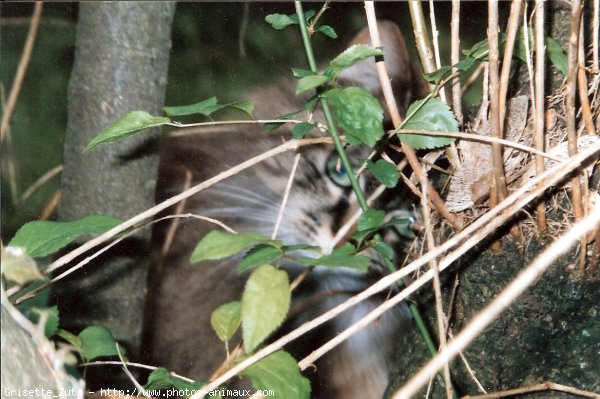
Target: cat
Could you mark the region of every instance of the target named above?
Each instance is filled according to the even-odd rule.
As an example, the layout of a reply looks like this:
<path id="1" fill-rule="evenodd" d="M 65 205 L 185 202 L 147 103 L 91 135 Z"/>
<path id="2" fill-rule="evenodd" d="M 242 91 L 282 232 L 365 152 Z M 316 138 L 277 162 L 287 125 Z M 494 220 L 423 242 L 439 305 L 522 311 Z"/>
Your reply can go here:
<path id="1" fill-rule="evenodd" d="M 182 218 L 167 252 L 158 256 L 151 270 L 144 347 L 147 353 L 147 362 L 195 379 L 206 381 L 225 359 L 224 347 L 210 327 L 210 313 L 223 303 L 240 299 L 248 273 L 239 274 L 236 267 L 240 257 L 191 265 L 189 259 L 192 249 L 209 231 L 221 228 L 203 221 Z M 348 182 L 337 167 L 337 159 L 332 145 L 317 145 L 300 148 L 301 157 L 277 238 L 288 244 L 300 243 L 326 247 L 342 224 L 359 208 Z M 312 398 L 381 398 L 387 385 L 388 369 L 397 335 L 407 328 L 410 318 L 404 305 L 383 315 L 379 320 L 346 341 L 316 363 L 316 370 L 310 369 L 304 373 L 312 380 Z M 258 125 L 203 128 L 198 134 L 170 139 L 162 151 L 157 200 L 161 201 L 183 190 L 187 174 L 193 182 L 203 181 L 243 161 L 270 149 L 291 138 L 291 126 L 285 125 L 268 134 Z M 286 153 L 272 158 L 224 181 L 188 200 L 182 213 L 190 212 L 220 220 L 238 231 L 252 231 L 271 236 L 295 154 Z M 369 286 L 377 276 L 376 271 L 366 275 L 344 268 L 326 268 L 316 267 L 294 291 L 290 319 L 280 331 L 286 331 L 319 315 Z M 383 21 L 379 25 L 387 64 L 401 108 L 405 109 L 411 99 L 422 96 L 423 90 L 412 68 L 402 34 L 395 24 Z M 295 82 L 290 79 L 273 86 L 256 90 L 248 95 L 255 105 L 254 118 L 271 119 L 303 108 L 303 100 L 294 94 Z M 385 296 L 371 299 L 341 315 L 325 326 L 312 332 L 286 348 L 299 360 L 382 302 Z M 339 78 L 339 84 L 364 86 L 381 99 L 381 93 L 373 59 L 361 61 L 345 71 Z M 161 247 L 167 235 L 168 224 L 154 232 L 155 247 Z M 294 278 L 304 268 L 290 263 L 282 265 Z M 368 34 L 365 29 L 352 43 L 369 43 Z M 369 149 L 356 149 L 352 159 L 366 158 Z"/>

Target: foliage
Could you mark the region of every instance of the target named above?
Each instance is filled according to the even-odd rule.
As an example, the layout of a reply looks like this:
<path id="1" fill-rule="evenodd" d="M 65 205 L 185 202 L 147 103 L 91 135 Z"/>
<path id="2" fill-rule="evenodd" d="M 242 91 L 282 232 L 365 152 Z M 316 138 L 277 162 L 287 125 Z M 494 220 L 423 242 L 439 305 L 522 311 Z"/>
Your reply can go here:
<path id="1" fill-rule="evenodd" d="M 75 221 L 67 222 L 37 221 L 29 222 L 20 228 L 8 245 L 16 247 L 23 247 L 31 257 L 40 257 L 49 255 L 55 253 L 82 235 L 87 234 L 100 234 L 105 232 L 121 223 L 121 220 L 113 217 L 101 215 L 91 215 Z"/>
<path id="2" fill-rule="evenodd" d="M 329 254 L 321 254 L 319 248 L 301 243 L 288 245 L 260 234 L 247 232 L 237 234 L 214 231 L 206 235 L 196 246 L 191 256 L 192 263 L 240 255 L 239 272 L 252 270 L 240 301 L 229 302 L 214 310 L 211 316 L 211 324 L 220 340 L 227 343 L 241 327 L 245 355 L 250 355 L 260 348 L 285 320 L 291 303 L 291 291 L 288 274 L 278 267 L 284 258 L 308 266 L 351 268 L 363 273 L 367 271 L 370 261 L 361 251 L 370 246 L 390 261 L 393 256 L 392 249 L 377 236 L 381 229 L 396 225 L 398 221 L 385 222 L 386 214 L 380 210 L 366 208 L 358 223 L 358 230 L 351 240 Z M 342 129 L 348 144 L 376 147 L 384 137 L 383 122 L 384 110 L 374 96 L 362 88 L 355 87 L 339 88 L 337 82 L 340 73 L 361 61 L 384 53 L 381 49 L 359 44 L 351 47 L 332 59 L 322 73 L 294 68 L 293 73 L 298 79 L 296 90 L 298 94 L 313 90 L 318 93 L 306 105 L 311 112 L 319 102 L 326 101 L 332 105 L 336 116 L 335 123 Z M 84 151 L 91 150 L 100 144 L 120 140 L 150 128 L 166 125 L 182 126 L 172 118 L 194 115 L 209 118 L 221 110 L 235 109 L 251 115 L 254 105 L 249 101 L 237 101 L 220 104 L 215 96 L 188 105 L 164 107 L 165 116 L 152 115 L 143 110 L 131 111 L 112 123 L 88 144 Z M 45 256 L 56 252 L 83 234 L 100 234 L 122 222 L 114 218 L 95 215 L 71 222 L 33 222 L 25 225 L 8 245 L 22 247 L 33 257 Z M 285 398 L 307 398 L 310 394 L 310 383 L 300 374 L 295 360 L 286 352 L 280 351 L 262 359 L 240 374 L 249 377 L 255 389 L 273 389 Z M 58 314 L 50 318 L 48 331 L 65 340 L 78 349 L 84 360 L 118 355 L 117 344 L 108 330 L 100 326 L 90 326 L 77 335 L 58 328 Z M 427 99 L 412 105 L 404 125 L 404 129 L 451 131 L 458 129 L 449 109 L 436 99 Z M 367 162 L 367 167 L 377 180 L 389 187 L 395 187 L 400 177 L 395 165 L 380 159 Z M 149 378 L 146 388 L 197 387 L 202 383 L 190 384 L 173 377 L 165 369 L 157 369 Z M 401 140 L 416 148 L 437 148 L 448 144 L 453 140 L 446 138 L 411 135 L 402 135 Z M 311 23 L 315 12 L 307 12 L 303 22 L 295 15 L 271 14 L 265 20 L 279 30 L 291 25 Z M 301 138 L 315 130 L 316 122 L 309 120 L 296 124 L 292 130 L 293 138 Z M 332 39 L 338 35 L 329 25 L 311 28 Z M 439 84 L 450 69 L 445 67 L 428 78 Z M 473 61 L 465 61 L 455 67 L 464 71 L 472 66 Z M 315 257 L 297 256 L 299 250 L 315 252 Z M 294 113 L 277 118 L 283 123 L 298 114 Z M 350 174 L 354 170 L 346 165 Z M 18 283 L 27 281 L 19 277 Z"/>
<path id="3" fill-rule="evenodd" d="M 277 393 L 278 397 L 284 398 L 297 399 L 309 398 L 311 390 L 309 381 L 302 375 L 294 358 L 285 351 L 279 351 L 270 355 L 250 366 L 240 374 L 244 376 L 250 377 L 254 388 L 260 390 L 272 390 Z"/>
<path id="4" fill-rule="evenodd" d="M 401 129 L 410 130 L 417 130 L 440 131 L 453 132 L 458 131 L 458 124 L 449 106 L 438 99 L 432 98 L 430 99 L 419 100 L 410 105 L 408 111 L 408 115 L 403 124 Z M 447 137 L 409 134 L 399 134 L 400 141 L 416 149 L 431 149 L 441 147 L 452 143 L 455 139 Z"/>

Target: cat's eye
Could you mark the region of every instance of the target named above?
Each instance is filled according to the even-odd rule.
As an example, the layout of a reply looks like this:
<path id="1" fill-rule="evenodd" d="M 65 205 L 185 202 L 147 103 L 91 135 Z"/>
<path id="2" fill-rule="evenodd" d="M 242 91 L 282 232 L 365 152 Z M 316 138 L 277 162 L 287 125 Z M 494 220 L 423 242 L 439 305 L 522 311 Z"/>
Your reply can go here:
<path id="1" fill-rule="evenodd" d="M 333 153 L 329 157 L 326 163 L 326 170 L 327 176 L 331 179 L 333 183 L 343 188 L 347 188 L 351 186 L 350 177 L 349 179 L 348 172 L 337 155 L 338 154 Z"/>

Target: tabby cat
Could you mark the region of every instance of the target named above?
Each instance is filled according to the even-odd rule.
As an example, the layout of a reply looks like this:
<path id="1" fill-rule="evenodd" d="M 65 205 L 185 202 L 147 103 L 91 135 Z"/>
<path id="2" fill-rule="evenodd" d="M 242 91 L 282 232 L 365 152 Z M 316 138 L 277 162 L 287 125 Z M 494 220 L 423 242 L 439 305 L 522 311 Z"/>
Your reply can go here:
<path id="1" fill-rule="evenodd" d="M 210 313 L 223 303 L 239 299 L 248 275 L 237 273 L 238 258 L 189 265 L 190 253 L 200 239 L 218 226 L 198 220 L 181 219 L 172 243 L 151 271 L 145 345 L 150 362 L 194 379 L 207 380 L 226 357 L 223 345 L 210 327 Z M 354 195 L 337 163 L 332 145 L 301 147 L 301 157 L 277 239 L 287 244 L 303 243 L 326 247 L 340 227 L 358 208 Z M 406 326 L 409 316 L 401 305 L 339 346 L 305 373 L 312 381 L 312 398 L 381 398 L 386 387 L 393 342 Z M 276 146 L 291 137 L 290 126 L 285 125 L 270 134 L 257 125 L 206 128 L 194 135 L 171 139 L 162 153 L 158 200 L 162 201 L 182 190 L 187 175 L 191 173 L 193 183 L 203 181 L 241 162 Z M 237 231 L 252 231 L 271 236 L 295 155 L 286 153 L 272 158 L 226 180 L 188 200 L 183 211 L 219 219 Z M 345 268 L 317 268 L 295 289 L 290 319 L 282 329 L 286 331 L 317 316 L 367 287 L 377 277 L 375 271 L 367 276 Z M 380 26 L 386 61 L 400 106 L 405 107 L 409 100 L 422 93 L 411 67 L 403 38 L 397 26 L 383 21 Z M 274 86 L 260 89 L 245 97 L 254 101 L 256 119 L 267 119 L 302 109 L 303 101 L 294 94 L 295 82 L 289 80 Z M 310 334 L 286 349 L 299 360 L 379 304 L 385 297 L 375 297 L 340 316 L 324 327 Z M 363 60 L 344 72 L 337 83 L 365 87 L 381 98 L 374 60 Z M 155 233 L 156 247 L 162 246 L 166 236 L 166 227 Z M 283 266 L 292 277 L 302 270 L 301 266 L 287 263 Z M 353 43 L 369 43 L 368 32 L 361 32 Z M 354 159 L 364 158 L 367 153 L 354 149 Z"/>

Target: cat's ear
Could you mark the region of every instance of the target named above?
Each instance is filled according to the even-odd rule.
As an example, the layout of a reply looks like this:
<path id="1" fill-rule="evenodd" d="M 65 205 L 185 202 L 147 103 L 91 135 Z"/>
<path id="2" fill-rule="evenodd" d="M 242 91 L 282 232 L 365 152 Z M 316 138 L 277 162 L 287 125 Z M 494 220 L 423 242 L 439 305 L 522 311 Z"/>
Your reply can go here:
<path id="1" fill-rule="evenodd" d="M 384 52 L 384 57 L 388 73 L 396 99 L 398 107 L 401 112 L 405 111 L 412 100 L 426 96 L 427 87 L 421 75 L 416 73 L 412 64 L 403 35 L 397 25 L 390 21 L 378 21 L 378 27 Z M 339 75 L 338 82 L 344 86 L 359 86 L 368 90 L 384 104 L 383 96 L 373 57 L 371 57 L 357 63 L 346 69 Z M 352 41 L 349 46 L 357 44 L 363 44 L 372 45 L 368 28 L 364 28 Z"/>

